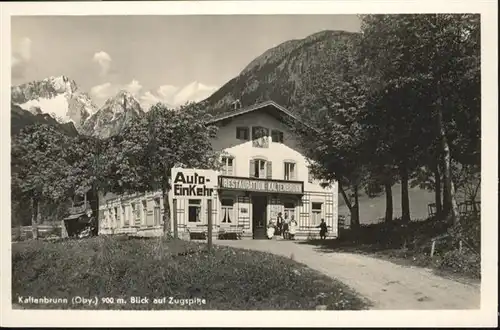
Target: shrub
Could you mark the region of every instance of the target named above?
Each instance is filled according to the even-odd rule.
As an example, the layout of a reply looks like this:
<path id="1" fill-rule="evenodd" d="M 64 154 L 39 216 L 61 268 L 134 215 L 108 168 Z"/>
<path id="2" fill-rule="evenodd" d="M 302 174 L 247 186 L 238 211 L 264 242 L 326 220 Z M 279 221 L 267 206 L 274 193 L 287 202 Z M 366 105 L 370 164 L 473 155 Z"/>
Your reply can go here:
<path id="1" fill-rule="evenodd" d="M 465 248 L 461 253 L 457 250 L 453 250 L 446 253 L 444 255 L 439 266 L 440 269 L 468 275 L 475 278 L 481 278 L 481 260 L 480 255 L 478 255 Z"/>

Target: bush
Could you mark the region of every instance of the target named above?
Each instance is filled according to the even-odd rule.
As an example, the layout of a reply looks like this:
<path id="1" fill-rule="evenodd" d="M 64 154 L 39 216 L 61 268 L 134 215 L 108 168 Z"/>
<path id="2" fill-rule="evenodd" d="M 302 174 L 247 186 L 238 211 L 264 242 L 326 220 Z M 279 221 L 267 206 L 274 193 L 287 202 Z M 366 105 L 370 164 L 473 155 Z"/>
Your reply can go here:
<path id="1" fill-rule="evenodd" d="M 462 274 L 468 275 L 475 278 L 481 278 L 481 260 L 480 255 L 473 253 L 465 248 L 461 253 L 457 250 L 453 250 L 446 253 L 444 255 L 439 266 L 440 269 Z"/>

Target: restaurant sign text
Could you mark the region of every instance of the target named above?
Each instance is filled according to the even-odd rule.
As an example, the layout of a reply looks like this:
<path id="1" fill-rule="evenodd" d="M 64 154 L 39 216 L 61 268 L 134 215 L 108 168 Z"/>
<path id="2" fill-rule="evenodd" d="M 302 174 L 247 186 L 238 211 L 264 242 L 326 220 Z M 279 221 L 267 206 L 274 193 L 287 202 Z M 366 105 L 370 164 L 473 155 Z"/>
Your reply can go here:
<path id="1" fill-rule="evenodd" d="M 272 193 L 295 194 L 303 194 L 303 182 L 289 182 L 285 181 L 265 180 L 261 180 L 242 178 L 238 178 L 219 176 L 219 188 L 225 189 L 261 192 Z"/>

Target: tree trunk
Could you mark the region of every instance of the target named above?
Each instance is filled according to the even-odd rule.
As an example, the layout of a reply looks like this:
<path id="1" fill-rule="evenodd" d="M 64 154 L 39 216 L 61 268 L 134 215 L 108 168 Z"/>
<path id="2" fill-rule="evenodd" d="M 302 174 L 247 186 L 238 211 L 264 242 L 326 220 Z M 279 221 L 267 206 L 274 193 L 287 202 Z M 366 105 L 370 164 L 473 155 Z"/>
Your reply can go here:
<path id="1" fill-rule="evenodd" d="M 170 213 L 170 206 L 168 197 L 169 195 L 170 189 L 167 187 L 163 187 L 162 190 L 163 204 L 164 208 L 163 219 L 163 231 L 165 236 L 169 236 L 171 232 L 171 228 L 170 219 L 171 218 Z"/>
<path id="2" fill-rule="evenodd" d="M 435 197 L 436 211 L 438 217 L 442 214 L 442 210 L 441 191 L 441 175 L 439 171 L 439 167 L 436 163 L 433 170 L 434 171 L 435 183 L 434 189 L 435 193 Z"/>
<path id="3" fill-rule="evenodd" d="M 442 213 L 443 217 L 447 217 L 450 213 L 451 207 L 451 200 L 447 185 L 445 184 L 443 184 L 443 194 L 442 199 L 443 197 L 443 202 L 442 206 L 443 208 Z M 447 181 L 446 174 L 444 170 L 444 165 L 443 168 L 443 182 L 445 182 Z"/>
<path id="4" fill-rule="evenodd" d="M 352 205 L 351 214 L 351 225 L 353 229 L 355 229 L 359 228 L 360 223 L 359 214 L 359 198 L 358 191 L 359 189 L 357 185 L 354 185 L 354 205 Z"/>
<path id="5" fill-rule="evenodd" d="M 451 218 L 454 225 L 458 224 L 460 220 L 460 217 L 458 209 L 458 205 L 456 201 L 454 185 L 452 180 L 451 171 L 451 154 L 446 135 L 445 129 L 443 123 L 443 116 L 439 97 L 437 112 L 439 132 L 440 132 L 441 146 L 444 157 L 444 171 L 445 183 L 446 190 L 449 195 L 449 201 L 451 208 Z"/>
<path id="6" fill-rule="evenodd" d="M 350 225 L 352 229 L 357 228 L 359 224 L 359 207 L 356 205 L 352 205 L 345 191 L 340 183 L 338 183 L 339 189 L 350 212 L 351 216 L 351 220 Z M 357 192 L 356 190 L 355 197 L 356 202 L 357 200 Z"/>
<path id="7" fill-rule="evenodd" d="M 351 211 L 352 207 L 352 206 L 348 197 L 345 191 L 340 183 L 338 183 L 338 186 L 340 191 L 349 210 Z"/>
<path id="8" fill-rule="evenodd" d="M 402 220 L 405 224 L 406 223 L 410 222 L 410 214 L 409 193 L 408 188 L 409 184 L 408 171 L 406 167 L 406 164 L 402 164 L 400 167 L 401 183 L 401 198 L 402 216 Z"/>
<path id="9" fill-rule="evenodd" d="M 92 186 L 92 192 L 91 203 L 90 203 L 93 214 L 95 221 L 95 226 L 93 230 L 93 235 L 97 236 L 99 232 L 99 224 L 101 220 L 99 217 L 99 192 L 97 188 L 95 183 L 93 183 Z M 132 220 L 132 224 L 135 220 L 135 215 L 133 215 Z"/>
<path id="10" fill-rule="evenodd" d="M 386 199 L 386 201 L 385 222 L 389 222 L 392 221 L 393 217 L 393 205 L 392 188 L 391 183 L 387 180 L 384 184 Z"/>
<path id="11" fill-rule="evenodd" d="M 33 196 L 32 201 L 32 221 L 31 219 L 32 233 L 33 239 L 38 239 L 38 228 L 39 212 L 40 208 L 39 207 L 39 201 L 35 198 Z"/>

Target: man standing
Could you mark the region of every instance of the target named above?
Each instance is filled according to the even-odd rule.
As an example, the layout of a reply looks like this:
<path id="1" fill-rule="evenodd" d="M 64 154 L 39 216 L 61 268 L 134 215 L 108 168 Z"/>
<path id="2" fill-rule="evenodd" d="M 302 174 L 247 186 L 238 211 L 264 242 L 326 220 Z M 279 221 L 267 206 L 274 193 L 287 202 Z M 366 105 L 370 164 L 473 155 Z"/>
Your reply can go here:
<path id="1" fill-rule="evenodd" d="M 327 230 L 327 226 L 325 221 L 323 220 L 325 219 L 321 219 L 321 221 L 320 225 L 316 226 L 316 228 L 320 228 L 320 239 L 326 239 Z"/>
<path id="2" fill-rule="evenodd" d="M 283 223 L 283 219 L 282 214 L 280 211 L 277 216 L 276 229 L 278 230 L 274 233 L 277 235 L 281 235 Z"/>

